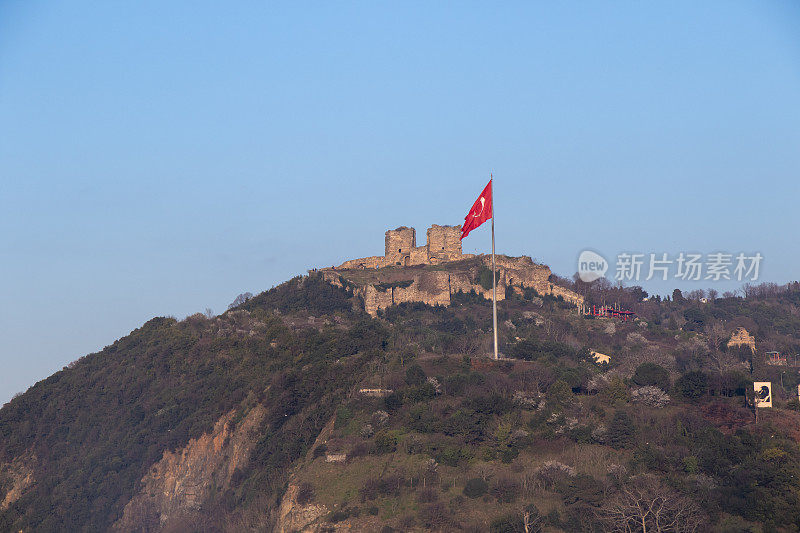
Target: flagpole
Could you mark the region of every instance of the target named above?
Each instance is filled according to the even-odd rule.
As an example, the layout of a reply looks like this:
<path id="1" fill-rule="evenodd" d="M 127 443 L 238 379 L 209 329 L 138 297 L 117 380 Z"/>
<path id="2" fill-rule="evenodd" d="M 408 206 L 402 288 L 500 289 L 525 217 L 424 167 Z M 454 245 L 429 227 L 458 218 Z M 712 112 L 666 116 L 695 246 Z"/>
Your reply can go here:
<path id="1" fill-rule="evenodd" d="M 490 174 L 491 191 L 492 213 L 492 223 L 491 227 L 492 241 L 492 268 L 493 290 L 493 320 L 494 354 L 494 359 L 499 360 L 498 351 L 497 317 L 496 296 L 496 279 L 495 256 L 495 218 L 494 220 L 495 207 L 494 203 L 495 199 L 493 192 L 493 175 Z"/>

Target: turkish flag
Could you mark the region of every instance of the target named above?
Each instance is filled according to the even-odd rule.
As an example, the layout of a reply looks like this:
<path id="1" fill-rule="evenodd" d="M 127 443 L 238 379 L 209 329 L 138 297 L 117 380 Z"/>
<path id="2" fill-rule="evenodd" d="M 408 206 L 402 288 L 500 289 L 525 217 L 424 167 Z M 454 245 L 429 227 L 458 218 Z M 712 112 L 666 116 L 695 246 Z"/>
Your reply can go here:
<path id="1" fill-rule="evenodd" d="M 461 239 L 465 238 L 471 231 L 493 217 L 492 202 L 492 182 L 491 178 L 489 182 L 473 205 L 465 219 L 464 223 L 462 227 Z"/>

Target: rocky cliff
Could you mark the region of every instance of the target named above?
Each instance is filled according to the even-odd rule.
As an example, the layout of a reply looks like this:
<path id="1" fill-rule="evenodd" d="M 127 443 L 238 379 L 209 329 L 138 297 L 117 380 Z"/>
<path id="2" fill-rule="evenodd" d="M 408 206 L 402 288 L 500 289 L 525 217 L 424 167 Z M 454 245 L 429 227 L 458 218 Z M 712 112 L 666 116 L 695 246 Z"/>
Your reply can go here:
<path id="1" fill-rule="evenodd" d="M 0 511 L 5 510 L 19 499 L 25 490 L 34 482 L 33 469 L 32 465 L 34 461 L 31 457 L 15 458 L 11 463 L 0 465 Z"/>
<path id="2" fill-rule="evenodd" d="M 164 453 L 163 458 L 151 468 L 149 473 L 141 481 L 142 488 L 125 507 L 122 518 L 114 525 L 114 531 L 154 531 L 163 529 L 169 523 L 181 522 L 185 517 L 198 510 L 212 496 L 230 486 L 231 479 L 236 469 L 244 467 L 249 459 L 251 450 L 257 439 L 256 432 L 267 411 L 261 405 L 257 405 L 233 427 L 234 411 L 229 412 L 215 424 L 213 431 L 191 441 L 182 450 Z"/>

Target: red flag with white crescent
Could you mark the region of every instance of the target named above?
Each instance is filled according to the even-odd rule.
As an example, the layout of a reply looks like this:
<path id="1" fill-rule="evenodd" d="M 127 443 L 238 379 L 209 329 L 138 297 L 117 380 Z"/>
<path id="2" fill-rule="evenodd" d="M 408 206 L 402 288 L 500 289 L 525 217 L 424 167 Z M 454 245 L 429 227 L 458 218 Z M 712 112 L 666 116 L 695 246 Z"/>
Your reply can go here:
<path id="1" fill-rule="evenodd" d="M 462 228 L 461 239 L 465 238 L 471 231 L 493 217 L 492 206 L 492 181 L 491 178 L 489 182 L 473 205 L 466 217 Z"/>

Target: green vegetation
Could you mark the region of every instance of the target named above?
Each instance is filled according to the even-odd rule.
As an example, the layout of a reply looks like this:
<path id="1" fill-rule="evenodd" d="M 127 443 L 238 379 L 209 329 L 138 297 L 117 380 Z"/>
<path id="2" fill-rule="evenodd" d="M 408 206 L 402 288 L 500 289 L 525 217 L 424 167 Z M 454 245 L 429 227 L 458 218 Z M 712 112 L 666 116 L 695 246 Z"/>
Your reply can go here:
<path id="1" fill-rule="evenodd" d="M 272 528 L 291 476 L 298 504 L 320 506 L 326 526 L 345 522 L 354 530 L 605 531 L 655 520 L 635 509 L 654 508 L 686 531 L 796 531 L 800 518 L 800 405 L 796 399 L 797 372 L 764 364 L 763 351 L 800 352 L 800 287 L 750 287 L 747 299 L 729 296 L 702 303 L 692 294 L 641 301 L 642 290 L 572 286 L 588 297 L 620 302 L 640 313 L 638 321 L 585 320 L 557 298 L 514 297 L 499 303 L 500 344 L 508 360 L 488 360 L 491 318 L 486 300 L 474 294 L 454 295 L 451 308 L 404 304 L 384 310 L 378 319 L 355 310 L 352 290 L 336 288 L 314 275 L 295 279 L 249 299 L 219 317 L 155 318 L 100 352 L 85 357 L 38 384 L 0 409 L 0 500 L 13 482 L 7 465 L 19 457 L 32 463 L 34 481 L 0 516 L 0 531 L 107 531 L 142 485 L 141 480 L 168 450 L 176 451 L 211 429 L 228 412 L 236 426 L 259 404 L 267 414 L 252 436 L 252 452 L 227 484 L 215 485 L 191 518 L 208 530 L 234 530 L 257 517 L 261 528 Z M 755 381 L 772 381 L 775 409 L 760 409 L 757 425 L 748 399 Z M 758 354 L 725 346 L 732 329 L 742 325 L 757 337 Z M 611 355 L 611 364 L 599 366 L 589 356 L 590 348 Z M 326 463 L 326 454 L 345 454 L 346 462 Z M 360 388 L 392 390 L 380 395 L 359 394 Z M 637 507 L 632 497 L 649 504 Z"/>

